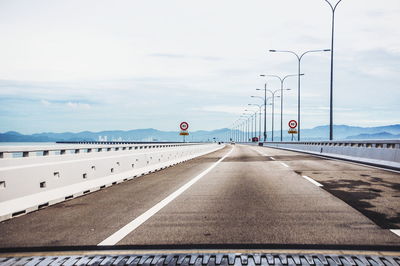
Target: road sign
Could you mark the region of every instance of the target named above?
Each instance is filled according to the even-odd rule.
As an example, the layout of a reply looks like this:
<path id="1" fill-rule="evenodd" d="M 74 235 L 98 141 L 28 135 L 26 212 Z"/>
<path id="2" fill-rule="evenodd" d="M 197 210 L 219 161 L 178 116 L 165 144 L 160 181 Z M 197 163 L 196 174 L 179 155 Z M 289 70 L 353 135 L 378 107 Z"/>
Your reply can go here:
<path id="1" fill-rule="evenodd" d="M 293 129 L 297 127 L 297 125 L 298 125 L 296 120 L 290 120 L 288 124 L 291 129 Z"/>
<path id="2" fill-rule="evenodd" d="M 180 128 L 183 132 L 184 131 L 188 130 L 189 126 L 190 125 L 186 122 L 181 122 L 180 124 Z"/>
<path id="3" fill-rule="evenodd" d="M 296 129 L 291 129 L 287 132 L 290 134 L 297 134 L 298 133 Z"/>
<path id="4" fill-rule="evenodd" d="M 183 131 L 179 133 L 181 134 L 179 135 L 185 136 L 189 135 L 189 133 L 185 131 Z"/>

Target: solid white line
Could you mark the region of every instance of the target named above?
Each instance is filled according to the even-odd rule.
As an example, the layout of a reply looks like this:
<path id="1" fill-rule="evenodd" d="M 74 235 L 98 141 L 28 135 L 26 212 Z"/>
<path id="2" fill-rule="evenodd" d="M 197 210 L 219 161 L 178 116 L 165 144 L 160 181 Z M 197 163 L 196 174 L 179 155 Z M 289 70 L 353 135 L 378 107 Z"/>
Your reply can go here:
<path id="1" fill-rule="evenodd" d="M 195 183 L 208 173 L 222 161 L 228 156 L 229 156 L 234 149 L 233 147 L 228 153 L 212 165 L 207 169 L 192 179 L 187 183 L 161 201 L 129 223 L 97 245 L 102 246 L 114 245 L 124 238 L 126 236 L 145 222 L 155 214 L 163 208 L 180 195 Z"/>
<path id="2" fill-rule="evenodd" d="M 395 234 L 400 237 L 400 229 L 391 229 L 389 230 Z"/>
<path id="3" fill-rule="evenodd" d="M 288 168 L 290 167 L 286 164 L 282 162 L 281 163 L 282 165 Z"/>
<path id="4" fill-rule="evenodd" d="M 311 178 L 307 176 L 301 176 L 306 179 L 315 185 L 319 187 L 320 187 L 324 186 Z"/>

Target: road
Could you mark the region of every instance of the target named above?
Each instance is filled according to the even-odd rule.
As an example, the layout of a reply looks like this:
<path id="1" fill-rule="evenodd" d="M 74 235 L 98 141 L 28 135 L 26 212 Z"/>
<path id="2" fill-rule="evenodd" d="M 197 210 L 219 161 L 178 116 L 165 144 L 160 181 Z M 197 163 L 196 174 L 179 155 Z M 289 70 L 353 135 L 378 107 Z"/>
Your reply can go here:
<path id="1" fill-rule="evenodd" d="M 400 245 L 400 237 L 388 229 L 400 229 L 400 174 L 375 168 L 288 151 L 262 147 L 239 145 L 228 145 L 223 149 L 169 168 L 128 181 L 105 189 L 0 223 L 0 247 L 76 246 L 105 244 L 116 245 L 261 244 L 316 244 L 339 245 Z"/>

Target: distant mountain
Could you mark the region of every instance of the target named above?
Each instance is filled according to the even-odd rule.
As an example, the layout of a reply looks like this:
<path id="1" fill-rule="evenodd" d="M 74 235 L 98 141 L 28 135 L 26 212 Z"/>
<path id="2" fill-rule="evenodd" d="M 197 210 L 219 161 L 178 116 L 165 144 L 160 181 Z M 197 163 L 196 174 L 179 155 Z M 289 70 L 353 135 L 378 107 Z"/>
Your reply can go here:
<path id="1" fill-rule="evenodd" d="M 161 131 L 151 128 L 149 129 L 140 129 L 125 131 L 120 130 L 95 132 L 86 131 L 75 133 L 70 132 L 58 133 L 47 132 L 28 135 L 24 135 L 17 132 L 11 131 L 3 133 L 0 133 L 0 142 L 45 142 L 68 141 L 182 141 L 183 137 L 179 135 L 179 132 L 169 131 Z M 200 131 L 188 132 L 191 134 L 185 138 L 188 141 L 204 141 L 213 140 L 213 138 L 220 139 L 225 138 L 229 131 L 229 129 L 217 129 L 219 130 L 207 131 Z"/>
<path id="2" fill-rule="evenodd" d="M 359 127 L 344 125 L 334 125 L 333 131 L 334 133 L 334 139 L 338 140 L 343 139 L 347 139 L 350 137 L 354 137 L 363 134 L 377 134 L 385 132 L 394 135 L 400 134 L 400 124 L 395 124 L 397 125 L 393 125 L 374 127 Z M 310 129 L 302 129 L 301 136 L 303 140 L 327 140 L 329 136 L 329 126 L 320 126 Z M 395 139 L 398 137 L 394 136 L 387 135 L 388 139 Z M 361 137 L 357 139 L 361 139 Z"/>
<path id="3" fill-rule="evenodd" d="M 182 141 L 182 136 L 179 136 L 179 132 L 173 131 L 162 131 L 151 128 L 147 129 L 138 129 L 125 131 L 119 130 L 95 132 L 86 131 L 75 133 L 70 132 L 58 133 L 47 132 L 28 135 L 24 135 L 14 131 L 0 133 L 0 142 L 44 142 L 67 141 L 97 141 L 102 140 L 113 141 Z M 334 136 L 335 140 L 352 139 L 400 139 L 400 124 L 392 125 L 376 127 L 358 127 L 343 125 L 334 125 Z M 220 140 L 226 139 L 231 134 L 230 129 L 225 128 L 209 131 L 202 130 L 190 132 L 190 135 L 186 137 L 187 141 L 212 141 L 213 139 Z M 327 140 L 329 135 L 329 126 L 318 126 L 311 129 L 301 129 L 301 140 Z M 290 140 L 292 136 L 287 133 L 287 129 L 284 129 L 283 134 L 284 140 Z M 274 131 L 274 140 L 280 140 L 280 131 Z M 271 136 L 271 132 L 267 132 L 268 140 Z"/>
<path id="4" fill-rule="evenodd" d="M 17 132 L 11 131 L 4 133 L 0 133 L 0 142 L 54 142 L 55 140 L 46 136 L 45 136 L 23 135 Z"/>
<path id="5" fill-rule="evenodd" d="M 360 140 L 364 140 L 375 139 L 373 140 L 383 139 L 387 140 L 388 139 L 400 139 L 400 134 L 393 134 L 386 132 L 380 132 L 382 133 L 368 134 L 361 134 L 354 136 L 350 136 L 345 139 Z"/>

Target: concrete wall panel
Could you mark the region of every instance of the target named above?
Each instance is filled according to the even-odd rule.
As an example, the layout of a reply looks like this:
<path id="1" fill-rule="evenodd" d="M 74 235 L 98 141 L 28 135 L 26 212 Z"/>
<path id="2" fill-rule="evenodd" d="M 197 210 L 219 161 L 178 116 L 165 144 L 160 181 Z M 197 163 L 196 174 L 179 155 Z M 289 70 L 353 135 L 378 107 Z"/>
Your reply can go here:
<path id="1" fill-rule="evenodd" d="M 42 151 L 31 151 L 32 147 L 27 147 L 21 152 L 27 156 L 16 157 L 8 155 L 19 152 L 21 148 L 8 149 L 4 146 L 0 152 L 7 155 L 0 159 L 0 221 L 69 199 L 89 193 L 113 184 L 122 182 L 147 173 L 165 168 L 170 166 L 220 149 L 224 145 L 210 144 L 178 144 L 155 148 L 153 144 L 136 146 L 131 148 L 122 146 L 104 146 L 102 151 L 98 151 L 98 147 L 94 145 L 84 147 L 85 151 L 79 147 L 71 145 L 67 147 L 74 152 L 63 154 L 59 151 L 43 147 L 47 154 Z M 38 154 L 29 156 L 33 152 Z"/>

